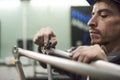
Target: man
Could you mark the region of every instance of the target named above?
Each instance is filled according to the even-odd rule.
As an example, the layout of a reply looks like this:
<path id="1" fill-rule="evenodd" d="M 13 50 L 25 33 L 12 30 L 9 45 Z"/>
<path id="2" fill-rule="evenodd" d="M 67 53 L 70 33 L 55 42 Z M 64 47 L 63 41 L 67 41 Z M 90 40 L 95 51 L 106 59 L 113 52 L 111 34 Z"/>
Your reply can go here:
<path id="1" fill-rule="evenodd" d="M 71 53 L 70 55 L 73 60 L 85 63 L 89 63 L 95 60 L 100 60 L 109 61 L 118 64 L 120 64 L 120 0 L 89 0 L 87 1 L 91 4 L 89 5 L 93 5 L 92 16 L 88 23 L 90 36 L 91 40 L 91 46 L 80 46 L 75 49 L 76 50 L 71 51 Z M 51 46 L 54 47 L 56 46 L 57 42 L 56 36 L 52 29 L 48 28 L 43 28 L 35 35 L 34 40 L 35 44 L 39 45 L 40 47 L 48 45 L 47 44 L 49 38 L 51 42 Z"/>

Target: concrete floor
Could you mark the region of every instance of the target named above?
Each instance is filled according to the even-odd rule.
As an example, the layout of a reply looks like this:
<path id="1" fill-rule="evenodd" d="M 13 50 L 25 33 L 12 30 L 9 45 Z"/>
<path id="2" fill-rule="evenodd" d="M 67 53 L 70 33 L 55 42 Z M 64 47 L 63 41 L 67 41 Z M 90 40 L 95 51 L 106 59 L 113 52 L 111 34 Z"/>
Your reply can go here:
<path id="1" fill-rule="evenodd" d="M 0 80 L 19 80 L 19 77 L 15 66 L 0 66 Z M 24 66 L 23 68 L 25 76 L 26 77 L 33 77 L 34 75 L 34 73 L 33 66 Z M 42 67 L 39 66 L 36 68 L 38 72 L 45 73 L 47 74 L 47 70 L 42 68 Z"/>
<path id="2" fill-rule="evenodd" d="M 42 68 L 39 64 L 38 66 L 36 66 L 35 70 L 34 70 L 34 67 L 32 66 L 24 66 L 22 67 L 26 78 L 26 80 L 48 80 L 48 76 L 47 69 Z M 7 66 L 3 65 L 5 66 L 1 65 L 0 68 L 0 80 L 20 80 L 19 77 L 18 73 L 15 66 Z M 69 80 L 69 78 L 67 76 L 58 74 L 59 73 L 54 73 L 55 77 L 54 75 L 54 80 Z M 36 69 L 36 71 L 40 74 L 36 74 L 35 76 L 34 72 L 35 72 Z"/>

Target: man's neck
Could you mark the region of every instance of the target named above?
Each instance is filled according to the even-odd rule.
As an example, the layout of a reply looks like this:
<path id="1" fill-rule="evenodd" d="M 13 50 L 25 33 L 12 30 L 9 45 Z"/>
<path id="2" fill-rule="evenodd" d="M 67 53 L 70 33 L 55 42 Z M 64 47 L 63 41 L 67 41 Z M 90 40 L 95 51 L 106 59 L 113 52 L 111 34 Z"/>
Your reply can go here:
<path id="1" fill-rule="evenodd" d="M 111 42 L 105 45 L 106 49 L 107 49 L 108 53 L 111 52 L 120 52 L 120 40 L 118 41 Z"/>

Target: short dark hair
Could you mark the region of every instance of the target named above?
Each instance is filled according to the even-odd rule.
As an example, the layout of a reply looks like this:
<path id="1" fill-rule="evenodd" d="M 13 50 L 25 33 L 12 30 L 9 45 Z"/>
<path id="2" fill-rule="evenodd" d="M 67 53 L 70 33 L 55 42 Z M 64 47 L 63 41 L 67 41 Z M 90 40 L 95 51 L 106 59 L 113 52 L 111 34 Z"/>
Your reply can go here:
<path id="1" fill-rule="evenodd" d="M 120 12 L 120 3 L 117 2 L 113 0 L 94 0 L 94 2 L 92 6 L 97 2 L 101 2 L 102 1 L 106 3 L 111 3 L 115 5 L 119 12 Z"/>
<path id="2" fill-rule="evenodd" d="M 120 13 L 120 3 L 116 2 L 111 0 L 115 5 L 117 8 Z"/>

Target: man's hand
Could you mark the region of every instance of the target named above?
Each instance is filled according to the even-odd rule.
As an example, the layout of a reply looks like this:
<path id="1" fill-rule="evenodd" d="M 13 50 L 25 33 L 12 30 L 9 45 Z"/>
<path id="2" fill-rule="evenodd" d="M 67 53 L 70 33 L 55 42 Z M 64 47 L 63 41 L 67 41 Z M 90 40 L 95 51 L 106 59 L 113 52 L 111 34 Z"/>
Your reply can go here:
<path id="1" fill-rule="evenodd" d="M 55 47 L 57 43 L 56 35 L 55 34 L 51 28 L 43 28 L 41 29 L 40 29 L 34 37 L 34 43 L 38 45 L 40 46 L 38 47 L 42 47 L 47 45 L 48 43 L 48 41 L 49 39 L 51 44 L 50 45 L 51 47 Z"/>
<path id="2" fill-rule="evenodd" d="M 98 45 L 93 45 L 91 46 L 81 46 L 76 49 L 73 51 L 72 51 L 70 55 L 72 58 L 74 60 L 85 63 L 90 63 L 91 61 L 98 60 L 103 60 L 107 61 L 107 57 L 103 49 Z"/>

